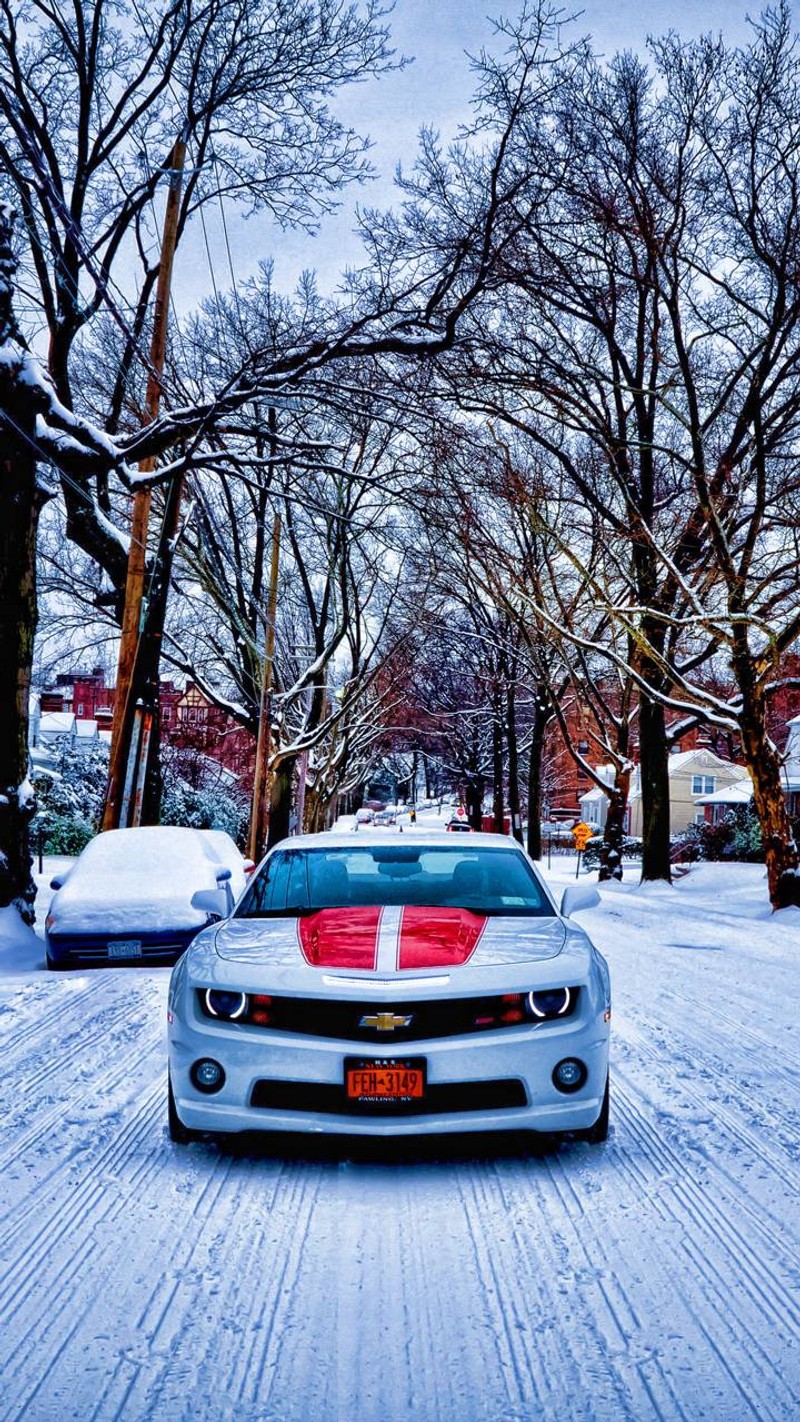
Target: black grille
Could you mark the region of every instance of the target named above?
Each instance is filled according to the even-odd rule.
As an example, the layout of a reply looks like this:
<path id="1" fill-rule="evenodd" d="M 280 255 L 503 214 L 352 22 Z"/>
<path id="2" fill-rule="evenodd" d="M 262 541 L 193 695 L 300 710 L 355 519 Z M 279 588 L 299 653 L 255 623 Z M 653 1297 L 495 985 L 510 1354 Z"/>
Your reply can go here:
<path id="1" fill-rule="evenodd" d="M 356 1102 L 348 1099 L 343 1086 L 336 1084 L 264 1079 L 256 1082 L 252 1092 L 250 1105 L 255 1108 L 355 1116 L 402 1117 L 412 1115 L 468 1112 L 525 1107 L 528 1103 L 523 1083 L 514 1079 L 428 1084 L 423 1100 L 400 1103 Z"/>
<path id="2" fill-rule="evenodd" d="M 510 1026 L 531 1025 L 531 1018 L 520 1016 L 523 1006 L 522 994 L 441 1000 L 390 1002 L 378 1000 L 369 1002 L 273 997 L 263 1011 L 266 1021 L 253 1016 L 260 1008 L 251 1001 L 246 1016 L 238 1021 L 243 1025 L 260 1025 L 270 1030 L 278 1030 L 344 1041 L 381 1044 L 394 1050 L 398 1044 L 475 1033 Z M 396 1024 L 389 1030 L 360 1025 L 363 1018 L 376 1017 L 380 1014 L 391 1014 L 393 1018 L 411 1018 L 408 1026 Z M 576 1011 L 580 994 L 578 988 L 572 988 L 569 1011 L 563 1016 L 571 1016 Z M 204 991 L 199 992 L 199 1002 L 204 1015 L 210 1016 L 206 1008 Z"/>

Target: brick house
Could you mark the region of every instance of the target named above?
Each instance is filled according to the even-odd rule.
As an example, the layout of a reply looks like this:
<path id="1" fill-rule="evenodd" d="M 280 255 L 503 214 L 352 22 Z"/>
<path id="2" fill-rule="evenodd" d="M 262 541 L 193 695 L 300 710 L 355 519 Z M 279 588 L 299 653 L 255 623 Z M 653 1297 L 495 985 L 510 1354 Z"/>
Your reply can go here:
<path id="1" fill-rule="evenodd" d="M 198 756 L 213 761 L 246 783 L 252 778 L 255 752 L 255 737 L 223 709 L 218 707 L 191 681 L 183 689 L 171 681 L 162 681 L 159 686 L 163 744 L 181 751 L 196 752 Z M 115 687 L 107 685 L 103 668 L 97 666 L 89 672 L 80 671 L 58 675 L 54 686 L 41 690 L 38 707 L 42 716 L 48 713 L 48 724 L 56 725 L 52 717 L 63 717 L 65 729 L 70 718 L 74 721 L 76 736 L 82 739 L 110 739 L 115 700 Z M 92 732 L 87 728 L 94 722 Z M 38 717 L 31 722 L 38 725 Z"/>

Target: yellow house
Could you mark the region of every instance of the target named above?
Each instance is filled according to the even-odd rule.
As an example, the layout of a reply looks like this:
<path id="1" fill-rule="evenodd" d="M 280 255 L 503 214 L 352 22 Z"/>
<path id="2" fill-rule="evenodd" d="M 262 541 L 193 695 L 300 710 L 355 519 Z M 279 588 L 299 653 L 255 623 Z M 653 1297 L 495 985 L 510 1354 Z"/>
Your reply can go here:
<path id="1" fill-rule="evenodd" d="M 689 751 L 672 753 L 669 757 L 670 815 L 671 834 L 679 833 L 691 824 L 704 819 L 703 798 L 748 778 L 744 767 L 722 759 L 706 746 Z M 640 837 L 642 832 L 642 810 L 639 767 L 632 775 L 626 831 L 633 836 Z M 605 822 L 607 799 L 602 791 L 595 790 L 581 798 L 582 817 L 600 826 Z"/>
<path id="2" fill-rule="evenodd" d="M 670 829 L 672 834 L 679 833 L 691 824 L 704 819 L 704 807 L 698 802 L 703 797 L 723 789 L 748 776 L 745 768 L 722 759 L 706 746 L 690 751 L 672 753 L 669 758 L 670 812 Z M 642 805 L 637 773 L 637 782 L 630 795 L 629 806 L 630 834 L 639 837 L 642 832 Z"/>

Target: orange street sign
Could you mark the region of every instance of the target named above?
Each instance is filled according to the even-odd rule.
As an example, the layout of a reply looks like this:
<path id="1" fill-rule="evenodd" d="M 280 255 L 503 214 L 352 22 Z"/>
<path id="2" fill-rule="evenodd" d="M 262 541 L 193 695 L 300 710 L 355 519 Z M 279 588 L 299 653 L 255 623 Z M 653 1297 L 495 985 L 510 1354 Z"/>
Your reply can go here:
<path id="1" fill-rule="evenodd" d="M 572 828 L 572 833 L 575 840 L 576 847 L 580 853 L 585 849 L 586 845 L 593 834 L 592 828 L 584 822 L 580 822 Z"/>

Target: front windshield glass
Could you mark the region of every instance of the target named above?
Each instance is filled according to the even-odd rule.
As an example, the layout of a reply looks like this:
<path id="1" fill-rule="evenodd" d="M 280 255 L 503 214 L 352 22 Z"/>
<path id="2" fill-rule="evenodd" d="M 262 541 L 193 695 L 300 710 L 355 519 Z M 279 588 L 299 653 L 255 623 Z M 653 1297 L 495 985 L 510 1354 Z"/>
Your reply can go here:
<path id="1" fill-rule="evenodd" d="M 363 845 L 322 849 L 279 849 L 269 856 L 237 908 L 235 917 L 291 916 L 312 913 L 324 908 L 356 906 L 420 906 L 464 908 L 478 914 L 551 916 L 555 913 L 534 871 L 523 855 L 514 849 L 480 848 L 471 843 L 451 848 L 416 845 Z"/>

